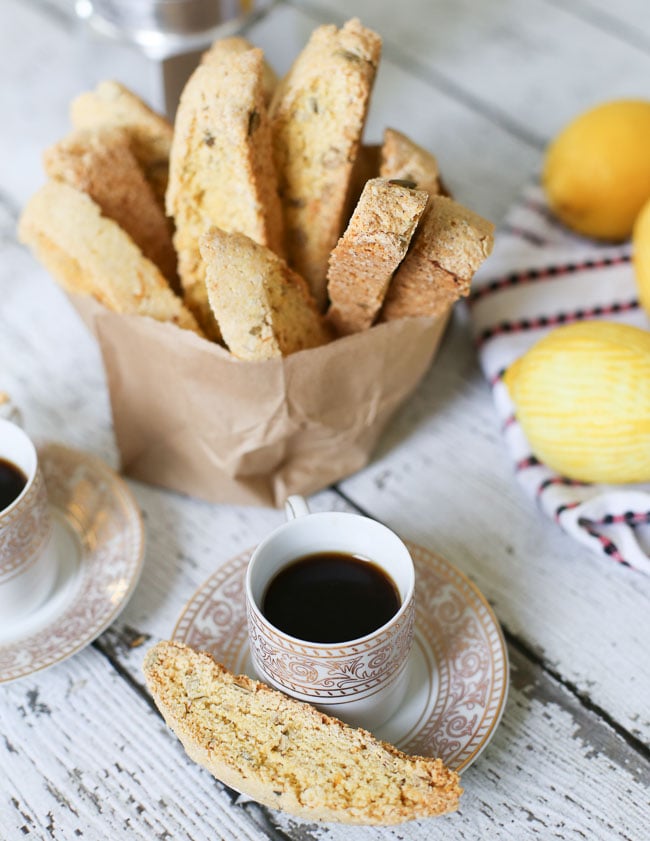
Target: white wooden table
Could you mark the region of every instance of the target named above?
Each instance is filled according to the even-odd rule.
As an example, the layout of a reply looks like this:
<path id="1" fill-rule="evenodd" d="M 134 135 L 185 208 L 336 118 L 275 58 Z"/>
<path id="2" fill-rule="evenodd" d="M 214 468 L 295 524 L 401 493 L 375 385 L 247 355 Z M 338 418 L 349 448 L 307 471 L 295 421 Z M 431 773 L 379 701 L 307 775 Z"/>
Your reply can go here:
<path id="1" fill-rule="evenodd" d="M 462 777 L 466 791 L 459 814 L 387 830 L 308 825 L 250 803 L 237 805 L 230 793 L 189 760 L 157 714 L 143 686 L 140 666 L 147 644 L 169 636 L 184 603 L 218 563 L 254 544 L 283 518 L 276 510 L 210 505 L 130 482 L 147 521 L 148 545 L 143 577 L 130 603 L 113 626 L 83 652 L 43 673 L 0 687 L 0 839 L 52 839 L 330 839 L 629 839 L 650 839 L 648 787 L 650 780 L 650 580 L 585 552 L 544 519 L 520 491 L 506 457 L 488 389 L 479 372 L 464 314 L 460 309 L 426 381 L 390 425 L 370 466 L 310 500 L 316 509 L 333 507 L 364 511 L 409 538 L 443 554 L 479 584 L 501 620 L 509 647 L 513 679 L 503 722 L 486 751 Z M 497 0 L 402 0 L 401 4 L 362 0 L 280 3 L 248 33 L 282 73 L 316 24 L 357 14 L 385 37 L 385 50 L 367 133 L 376 142 L 385 124 L 400 127 L 437 154 L 446 180 L 459 199 L 498 223 L 522 186 L 539 170 L 543 146 L 574 114 L 606 98 L 650 95 L 650 17 L 646 0 Z M 67 102 L 89 82 L 78 62 L 72 16 L 64 0 L 3 0 L 0 12 L 0 384 L 25 410 L 28 430 L 36 437 L 60 441 L 118 463 L 98 348 L 46 272 L 15 241 L 19 209 L 42 180 L 40 150 L 67 131 Z"/>

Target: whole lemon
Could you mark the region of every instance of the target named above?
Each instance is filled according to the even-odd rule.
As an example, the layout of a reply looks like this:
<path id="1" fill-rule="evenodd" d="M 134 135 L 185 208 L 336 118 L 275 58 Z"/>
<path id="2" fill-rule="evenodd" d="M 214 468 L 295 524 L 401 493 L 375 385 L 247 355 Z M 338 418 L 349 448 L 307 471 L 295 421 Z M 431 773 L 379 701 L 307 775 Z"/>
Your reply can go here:
<path id="1" fill-rule="evenodd" d="M 645 311 L 650 315 L 650 200 L 643 207 L 635 222 L 633 232 L 633 244 L 634 250 L 633 261 L 640 302 Z"/>
<path id="2" fill-rule="evenodd" d="M 587 321 L 554 329 L 508 368 L 504 380 L 516 407 L 516 414 L 535 455 L 556 471 L 573 479 L 589 482 L 621 483 L 650 481 L 650 332 L 625 324 L 597 321 Z"/>
<path id="3" fill-rule="evenodd" d="M 580 115 L 561 132 L 548 148 L 543 169 L 543 184 L 552 210 L 570 228 L 581 234 L 598 239 L 623 240 L 631 235 L 634 221 L 641 207 L 650 197 L 650 100 L 619 100 L 600 105 Z"/>

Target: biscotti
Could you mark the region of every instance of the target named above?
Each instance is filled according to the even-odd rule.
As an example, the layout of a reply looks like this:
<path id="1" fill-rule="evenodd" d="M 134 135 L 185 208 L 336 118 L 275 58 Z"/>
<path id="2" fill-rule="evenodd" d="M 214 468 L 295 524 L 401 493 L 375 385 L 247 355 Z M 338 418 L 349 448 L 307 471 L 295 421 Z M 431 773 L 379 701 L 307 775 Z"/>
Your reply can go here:
<path id="1" fill-rule="evenodd" d="M 129 136 L 132 150 L 153 190 L 160 207 L 164 208 L 165 194 L 167 186 L 169 159 L 173 130 L 169 122 L 146 105 L 142 100 L 129 90 L 115 81 L 103 81 L 94 90 L 81 94 L 71 103 L 71 118 L 74 128 L 120 127 L 126 130 Z"/>
<path id="2" fill-rule="evenodd" d="M 271 108 L 274 154 L 284 212 L 289 263 L 308 283 L 319 306 L 324 307 L 326 299 L 326 275 L 328 258 L 345 225 L 344 217 L 352 169 L 361 138 L 381 48 L 381 38 L 354 18 L 339 30 L 331 24 L 317 28 L 276 92 Z"/>
<path id="3" fill-rule="evenodd" d="M 240 54 L 254 48 L 254 45 L 241 36 L 234 36 L 215 41 L 207 51 L 201 56 L 201 63 L 209 63 L 215 60 L 222 61 L 225 54 Z M 278 82 L 278 78 L 275 72 L 265 59 L 262 61 L 262 73 L 265 104 L 269 105 L 277 87 Z"/>
<path id="4" fill-rule="evenodd" d="M 377 178 L 367 182 L 347 228 L 330 257 L 328 276 L 328 291 L 331 304 L 327 317 L 338 334 L 345 335 L 367 329 L 371 326 L 380 310 L 392 276 L 406 254 L 412 236 L 428 201 L 428 194 L 424 191 L 411 189 L 385 179 Z"/>
<path id="5" fill-rule="evenodd" d="M 387 128 L 384 133 L 383 143 L 381 149 L 381 158 L 380 173 L 381 177 L 389 179 L 399 179 L 411 182 L 419 189 L 425 190 L 431 195 L 435 195 L 441 192 L 440 185 L 438 164 L 436 158 L 430 153 L 416 144 L 405 135 L 391 128 Z"/>
<path id="6" fill-rule="evenodd" d="M 103 215 L 115 221 L 131 238 L 146 257 L 156 264 L 162 273 L 174 287 L 177 283 L 177 261 L 167 220 L 131 151 L 128 135 L 122 128 L 99 128 L 78 130 L 45 151 L 43 158 L 45 171 L 49 177 L 66 183 L 88 194 L 101 209 Z"/>
<path id="7" fill-rule="evenodd" d="M 379 177 L 380 173 L 381 153 L 381 146 L 377 144 L 360 144 L 357 155 L 353 165 L 346 203 L 345 219 L 350 219 L 366 184 L 371 179 Z"/>
<path id="8" fill-rule="evenodd" d="M 91 296 L 115 312 L 148 316 L 160 321 L 169 322 L 201 334 L 195 319 L 173 292 L 155 265 L 145 258 L 129 236 L 112 220 L 102 216 L 100 209 L 88 195 L 62 182 L 50 181 L 39 190 L 28 203 L 20 220 L 19 235 L 22 241 L 32 247 L 39 259 L 67 291 Z"/>
<path id="9" fill-rule="evenodd" d="M 201 238 L 201 252 L 206 268 L 207 292 L 224 340 L 231 353 L 240 359 L 261 360 L 289 354 L 326 343 L 331 337 L 303 279 L 290 269 L 282 258 L 239 232 L 229 234 L 214 227 Z"/>
<path id="10" fill-rule="evenodd" d="M 445 768 L 441 760 L 408 756 L 361 729 L 355 729 L 244 675 L 234 676 L 206 654 L 174 642 L 160 642 L 146 654 L 143 668 L 148 688 L 166 722 L 180 740 L 189 757 L 207 769 L 222 782 L 266 805 L 311 820 L 373 825 L 392 825 L 415 819 L 444 814 L 456 809 L 462 792 L 457 774 Z"/>
<path id="11" fill-rule="evenodd" d="M 170 163 L 167 211 L 174 218 L 176 227 L 174 242 L 179 258 L 179 271 L 188 302 L 208 335 L 214 335 L 214 321 L 207 303 L 204 266 L 199 251 L 199 239 L 209 226 L 216 226 L 227 232 L 238 231 L 279 253 L 283 253 L 283 233 L 282 216 L 272 158 L 270 130 L 263 93 L 261 49 L 251 49 L 239 54 L 217 53 L 194 71 L 183 92 L 177 114 Z"/>
<path id="12" fill-rule="evenodd" d="M 422 219 L 410 250 L 390 284 L 381 315 L 383 321 L 412 316 L 437 316 L 446 312 L 457 299 L 468 294 L 473 274 L 492 251 L 494 225 L 446 196 L 433 196 Z"/>

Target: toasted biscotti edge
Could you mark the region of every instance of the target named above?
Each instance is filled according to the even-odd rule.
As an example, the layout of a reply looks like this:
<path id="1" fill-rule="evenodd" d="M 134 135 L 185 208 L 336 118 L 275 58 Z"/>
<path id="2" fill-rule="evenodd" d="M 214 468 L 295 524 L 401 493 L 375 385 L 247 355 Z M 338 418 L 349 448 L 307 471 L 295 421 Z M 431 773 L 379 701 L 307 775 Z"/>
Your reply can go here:
<path id="1" fill-rule="evenodd" d="M 240 53 L 214 52 L 211 58 L 195 70 L 183 91 L 177 114 L 170 163 L 170 177 L 167 195 L 167 208 L 176 225 L 174 241 L 179 258 L 179 271 L 188 302 L 208 335 L 217 328 L 208 305 L 205 283 L 205 267 L 200 255 L 199 240 L 208 227 L 215 226 L 227 231 L 238 231 L 282 254 L 284 249 L 283 221 L 272 157 L 270 129 L 262 87 L 262 52 L 257 48 Z"/>
<path id="2" fill-rule="evenodd" d="M 425 190 L 431 195 L 435 195 L 441 192 L 439 170 L 437 160 L 430 152 L 419 146 L 404 134 L 394 129 L 387 128 L 384 132 L 383 142 L 380 153 L 381 157 L 380 172 L 381 177 L 389 179 L 399 179 L 413 182 L 418 189 Z"/>
<path id="3" fill-rule="evenodd" d="M 391 281 L 380 317 L 382 321 L 415 316 L 438 316 L 447 312 L 456 300 L 469 294 L 472 276 L 492 251 L 494 228 L 492 223 L 448 197 L 438 195 L 431 198 L 408 254 Z"/>
<path id="4" fill-rule="evenodd" d="M 380 310 L 392 276 L 405 256 L 412 237 L 428 202 L 428 194 L 422 190 L 414 190 L 382 178 L 375 178 L 367 182 L 345 232 L 330 256 L 328 275 L 328 291 L 331 305 L 327 315 L 328 321 L 340 335 L 345 335 L 367 329 L 371 326 Z"/>
<path id="5" fill-rule="evenodd" d="M 319 306 L 324 309 L 326 301 L 326 277 L 328 257 L 345 225 L 346 201 L 349 195 L 353 164 L 359 147 L 381 50 L 381 38 L 354 18 L 339 29 L 332 25 L 318 27 L 277 89 L 271 108 L 274 156 L 285 219 L 288 260 L 292 268 L 305 278 Z"/>
<path id="6" fill-rule="evenodd" d="M 110 309 L 120 313 L 144 315 L 202 334 L 194 318 L 173 292 L 155 265 L 145 258 L 130 237 L 112 220 L 102 216 L 99 206 L 86 194 L 62 182 L 49 181 L 30 199 L 23 212 L 19 224 L 19 239 L 33 249 L 39 259 L 65 289 L 74 293 L 90 295 Z"/>
<path id="7" fill-rule="evenodd" d="M 289 268 L 284 260 L 267 248 L 238 232 L 229 233 L 213 227 L 200 240 L 201 253 L 206 269 L 206 284 L 208 297 L 225 343 L 233 355 L 241 359 L 256 361 L 282 356 L 322 345 L 331 339 L 331 335 L 311 296 L 304 280 Z"/>
<path id="8" fill-rule="evenodd" d="M 244 675 L 233 675 L 205 652 L 198 652 L 180 643 L 160 642 L 146 654 L 143 667 L 147 686 L 168 725 L 179 738 L 189 756 L 227 784 L 266 805 L 312 820 L 368 825 L 391 825 L 418 818 L 444 814 L 457 808 L 462 791 L 457 774 L 445 768 L 441 761 L 406 755 L 363 730 L 353 728 Z"/>
<path id="9" fill-rule="evenodd" d="M 128 132 L 132 150 L 153 190 L 160 207 L 164 210 L 165 193 L 167 188 L 169 156 L 174 128 L 167 120 L 144 103 L 137 95 L 116 81 L 107 80 L 99 83 L 94 90 L 82 93 L 73 100 L 70 109 L 70 116 L 74 128 L 121 127 Z"/>
<path id="10" fill-rule="evenodd" d="M 102 127 L 76 130 L 43 152 L 44 169 L 50 178 L 61 181 L 88 194 L 102 210 L 103 215 L 113 220 L 130 236 L 146 257 L 155 263 L 172 286 L 177 289 L 176 257 L 167 220 L 131 149 L 128 133 L 123 128 Z"/>

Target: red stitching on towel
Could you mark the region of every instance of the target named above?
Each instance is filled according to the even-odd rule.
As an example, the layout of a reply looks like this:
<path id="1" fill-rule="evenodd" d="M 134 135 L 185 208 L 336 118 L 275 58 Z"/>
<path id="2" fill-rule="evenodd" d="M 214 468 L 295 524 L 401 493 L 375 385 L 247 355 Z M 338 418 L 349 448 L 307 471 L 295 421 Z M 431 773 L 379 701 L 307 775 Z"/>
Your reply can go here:
<path id="1" fill-rule="evenodd" d="M 579 501 L 573 501 L 575 502 L 567 503 L 563 504 L 557 507 L 554 514 L 554 518 L 559 524 L 561 515 L 564 511 L 574 509 L 582 503 Z"/>
<path id="2" fill-rule="evenodd" d="M 631 255 L 621 255 L 616 257 L 604 257 L 600 259 L 592 259 L 577 263 L 554 265 L 512 273 L 496 279 L 478 288 L 471 293 L 468 303 L 472 306 L 477 301 L 490 294 L 509 288 L 551 279 L 568 274 L 577 273 L 582 271 L 606 268 L 631 262 Z"/>
<path id="3" fill-rule="evenodd" d="M 590 535 L 596 538 L 600 542 L 604 552 L 607 556 L 612 558 L 622 565 L 628 567 L 632 566 L 625 559 L 614 542 L 606 536 L 597 532 L 593 529 L 586 525 L 587 521 L 579 521 Z"/>
<path id="4" fill-rule="evenodd" d="M 569 487 L 584 487 L 588 486 L 588 483 L 582 482 L 577 480 L 573 480 L 563 476 L 555 476 L 543 480 L 539 485 L 536 493 L 539 496 L 549 487 L 557 485 L 563 485 Z"/>
<path id="5" fill-rule="evenodd" d="M 518 471 L 532 467 L 539 466 L 541 463 L 534 454 L 527 457 L 516 462 L 515 466 L 515 470 Z"/>
<path id="6" fill-rule="evenodd" d="M 585 526 L 603 526 L 624 523 L 632 526 L 646 523 L 650 523 L 650 511 L 646 512 L 638 512 L 628 511 L 622 514 L 616 515 L 609 514 L 597 520 L 593 520 L 585 518 L 580 519 L 579 524 Z"/>
<path id="7" fill-rule="evenodd" d="M 506 368 L 503 368 L 494 375 L 489 379 L 489 385 L 493 388 L 502 380 L 506 372 Z"/>
<path id="8" fill-rule="evenodd" d="M 493 327 L 484 329 L 476 339 L 476 345 L 480 348 L 483 344 L 496 336 L 561 325 L 624 312 L 639 308 L 639 302 L 635 299 L 630 301 L 621 303 L 616 302 L 606 306 L 598 306 L 587 309 L 581 309 L 571 313 L 559 313 L 555 315 L 520 319 L 516 321 L 505 321 Z"/>

